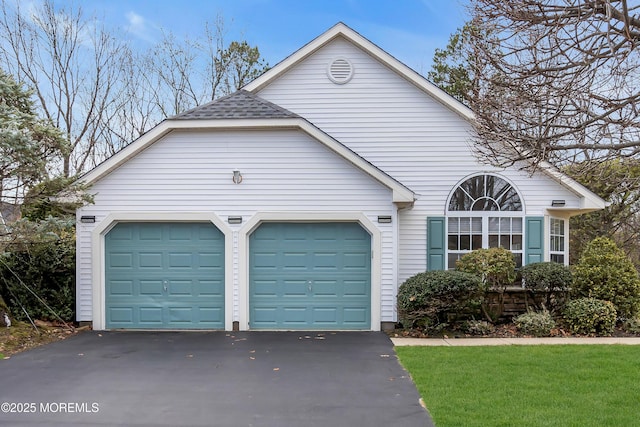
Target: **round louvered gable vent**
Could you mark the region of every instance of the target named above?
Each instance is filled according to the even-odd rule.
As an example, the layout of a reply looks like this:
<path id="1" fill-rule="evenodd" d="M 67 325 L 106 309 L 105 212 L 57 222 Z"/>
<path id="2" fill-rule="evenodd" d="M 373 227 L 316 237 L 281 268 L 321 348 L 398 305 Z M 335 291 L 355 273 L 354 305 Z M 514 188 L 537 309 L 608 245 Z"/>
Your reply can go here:
<path id="1" fill-rule="evenodd" d="M 331 81 L 337 84 L 344 84 L 350 81 L 353 75 L 353 67 L 350 61 L 344 58 L 336 58 L 329 64 L 328 71 L 328 75 Z"/>

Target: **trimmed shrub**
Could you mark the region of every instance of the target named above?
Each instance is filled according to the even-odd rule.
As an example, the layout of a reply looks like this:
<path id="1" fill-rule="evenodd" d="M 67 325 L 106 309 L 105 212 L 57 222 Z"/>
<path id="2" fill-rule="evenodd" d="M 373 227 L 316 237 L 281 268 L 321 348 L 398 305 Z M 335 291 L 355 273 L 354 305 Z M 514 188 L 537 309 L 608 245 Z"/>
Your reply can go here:
<path id="1" fill-rule="evenodd" d="M 427 271 L 413 276 L 405 281 L 398 289 L 397 303 L 399 318 L 404 327 L 414 327 L 418 326 L 433 327 L 440 323 L 446 322 L 448 314 L 458 314 L 472 309 L 480 304 L 482 296 L 482 284 L 479 278 L 473 275 L 456 271 Z"/>
<path id="2" fill-rule="evenodd" d="M 503 289 L 507 286 L 512 285 L 516 278 L 515 267 L 515 261 L 512 253 L 508 249 L 501 248 L 478 249 L 464 255 L 460 258 L 456 264 L 456 270 L 472 274 L 480 277 L 486 288 L 493 288 L 497 290 Z"/>
<path id="3" fill-rule="evenodd" d="M 547 310 L 540 312 L 530 312 L 522 314 L 514 318 L 513 321 L 518 330 L 524 334 L 539 337 L 551 335 L 551 330 L 556 326 L 555 322 Z"/>
<path id="4" fill-rule="evenodd" d="M 629 259 L 624 253 L 611 239 L 599 237 L 588 243 L 574 269 L 572 293 L 578 297 L 589 297 L 613 302 L 619 315 L 623 318 L 631 318 L 640 313 L 640 281 L 637 270 Z"/>
<path id="5" fill-rule="evenodd" d="M 460 258 L 456 264 L 456 270 L 475 275 L 480 278 L 483 284 L 484 297 L 483 298 L 482 311 L 487 320 L 494 322 L 498 320 L 502 315 L 504 311 L 504 292 L 507 286 L 512 285 L 516 278 L 514 255 L 508 250 L 501 247 L 500 248 L 478 249 L 464 255 Z M 498 304 L 497 309 L 490 308 L 488 291 L 494 291 L 498 293 Z"/>
<path id="6" fill-rule="evenodd" d="M 611 302 L 592 298 L 580 298 L 567 303 L 564 314 L 564 319 L 570 328 L 574 333 L 588 335 L 594 334 L 603 335 L 609 335 L 613 332 L 616 322 L 617 315 L 615 307 Z"/>
<path id="7" fill-rule="evenodd" d="M 541 262 L 526 265 L 520 269 L 523 281 L 523 287 L 534 295 L 542 293 L 546 295 L 545 302 L 545 308 L 552 311 L 563 307 L 566 302 L 567 298 L 572 282 L 572 275 L 570 269 L 565 265 L 553 262 Z"/>

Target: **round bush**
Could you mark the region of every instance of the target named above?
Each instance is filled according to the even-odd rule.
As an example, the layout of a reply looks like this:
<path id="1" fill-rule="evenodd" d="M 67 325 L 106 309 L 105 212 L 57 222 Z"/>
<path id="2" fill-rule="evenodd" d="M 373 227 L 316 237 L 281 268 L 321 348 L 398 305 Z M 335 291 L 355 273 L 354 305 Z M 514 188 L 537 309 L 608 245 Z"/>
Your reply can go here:
<path id="1" fill-rule="evenodd" d="M 482 284 L 479 278 L 471 274 L 455 271 L 427 271 L 413 276 L 405 281 L 398 289 L 397 304 L 399 317 L 404 327 L 414 327 L 421 323 L 427 326 L 445 322 L 447 313 L 459 313 L 481 304 Z"/>
<path id="2" fill-rule="evenodd" d="M 523 281 L 523 287 L 533 293 L 546 293 L 545 306 L 548 310 L 555 311 L 562 308 L 566 302 L 567 297 L 572 283 L 572 275 L 570 269 L 565 265 L 553 262 L 541 262 L 526 265 L 521 269 L 521 273 Z"/>
<path id="3" fill-rule="evenodd" d="M 619 316 L 630 319 L 640 312 L 640 281 L 637 271 L 632 263 L 622 250 L 610 239 L 601 237 L 593 240 L 587 245 L 574 269 L 572 291 L 575 296 L 595 298 L 612 302 L 616 308 Z"/>
<path id="4" fill-rule="evenodd" d="M 535 291 L 543 291 L 547 292 L 556 291 L 568 291 L 572 282 L 572 275 L 570 269 L 564 265 L 554 262 L 539 262 L 537 263 L 529 264 L 522 267 L 521 272 L 523 280 L 523 284 L 525 288 Z"/>
<path id="5" fill-rule="evenodd" d="M 513 255 L 509 250 L 502 248 L 491 248 L 487 249 L 478 249 L 464 255 L 460 259 L 456 264 L 456 270 L 472 274 L 480 277 L 486 288 L 503 288 L 512 284 L 516 278 L 515 269 L 515 261 Z"/>
<path id="6" fill-rule="evenodd" d="M 564 319 L 574 333 L 588 335 L 592 334 L 609 335 L 613 332 L 616 322 L 616 318 L 617 314 L 614 305 L 610 302 L 592 298 L 579 298 L 568 303 L 565 309 L 564 315 Z"/>
<path id="7" fill-rule="evenodd" d="M 519 331 L 524 334 L 539 337 L 551 335 L 551 330 L 556 326 L 555 322 L 548 311 L 538 312 L 530 312 L 522 314 L 514 318 L 513 321 Z"/>

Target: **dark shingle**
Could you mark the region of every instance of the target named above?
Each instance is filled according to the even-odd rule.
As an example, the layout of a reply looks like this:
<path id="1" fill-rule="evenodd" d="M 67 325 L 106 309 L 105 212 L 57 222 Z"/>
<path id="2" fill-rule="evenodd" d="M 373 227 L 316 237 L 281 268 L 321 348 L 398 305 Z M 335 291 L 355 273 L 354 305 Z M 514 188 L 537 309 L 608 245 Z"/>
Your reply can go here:
<path id="1" fill-rule="evenodd" d="M 173 117 L 171 119 L 243 119 L 298 118 L 298 115 L 244 90 L 241 90 L 220 98 L 207 104 L 202 105 Z"/>

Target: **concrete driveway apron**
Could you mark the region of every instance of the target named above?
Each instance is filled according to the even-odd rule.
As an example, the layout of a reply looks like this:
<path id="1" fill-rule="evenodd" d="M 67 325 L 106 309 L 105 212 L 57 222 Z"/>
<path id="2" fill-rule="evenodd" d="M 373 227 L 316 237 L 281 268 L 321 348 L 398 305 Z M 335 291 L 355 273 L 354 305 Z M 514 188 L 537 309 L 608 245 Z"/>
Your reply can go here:
<path id="1" fill-rule="evenodd" d="M 398 362 L 390 340 L 384 333 L 364 332 L 86 332 L 72 338 L 20 354 L 0 362 L 0 425 L 84 425 L 175 426 L 412 426 L 434 426 L 429 415 L 419 404 L 419 396 L 411 379 Z"/>

